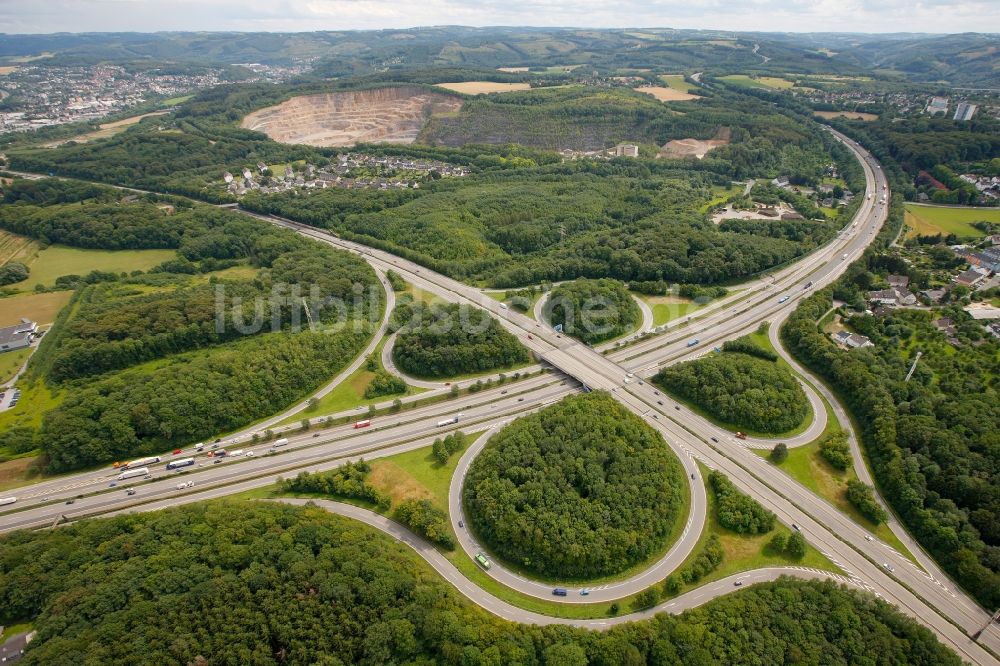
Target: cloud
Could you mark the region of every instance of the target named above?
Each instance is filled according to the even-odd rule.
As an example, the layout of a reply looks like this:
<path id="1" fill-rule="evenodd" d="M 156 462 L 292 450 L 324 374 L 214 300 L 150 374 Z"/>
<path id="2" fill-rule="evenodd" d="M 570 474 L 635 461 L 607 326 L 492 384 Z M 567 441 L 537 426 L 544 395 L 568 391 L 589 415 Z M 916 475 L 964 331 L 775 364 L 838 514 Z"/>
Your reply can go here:
<path id="1" fill-rule="evenodd" d="M 160 0 L 0 0 L 0 31 L 10 33 L 133 31 L 149 32 L 186 30 L 291 31 L 398 28 L 433 25 L 711 28 L 726 30 L 818 32 L 822 31 L 877 32 L 1000 32 L 1000 4 L 994 0 L 701 0 L 629 0 L 613 3 L 602 0 L 513 0 L 498 2 L 471 0 Z"/>

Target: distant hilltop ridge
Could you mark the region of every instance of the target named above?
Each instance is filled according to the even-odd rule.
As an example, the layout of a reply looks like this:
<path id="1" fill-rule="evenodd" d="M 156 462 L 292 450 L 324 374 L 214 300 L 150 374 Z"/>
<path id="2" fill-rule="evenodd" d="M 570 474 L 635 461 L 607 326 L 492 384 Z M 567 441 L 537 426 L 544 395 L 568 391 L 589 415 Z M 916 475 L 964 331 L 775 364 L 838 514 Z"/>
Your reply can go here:
<path id="1" fill-rule="evenodd" d="M 940 82 L 980 88 L 1000 88 L 1000 70 L 992 67 L 1000 50 L 1000 35 L 979 33 L 937 35 L 914 33 L 875 34 L 818 32 L 805 33 L 738 32 L 719 30 L 682 30 L 667 28 L 595 29 L 564 28 L 435 26 L 406 29 L 321 31 L 289 33 L 204 32 L 4 34 L 0 40 L 0 66 L 91 63 L 162 62 L 174 68 L 194 65 L 237 68 L 233 63 L 262 63 L 272 65 L 309 64 L 320 77 L 375 75 L 431 67 L 493 68 L 542 68 L 581 65 L 594 69 L 653 68 L 669 71 L 699 71 L 716 66 L 735 72 L 751 68 L 762 71 L 855 74 L 878 70 L 878 76 L 901 76 L 916 82 Z"/>

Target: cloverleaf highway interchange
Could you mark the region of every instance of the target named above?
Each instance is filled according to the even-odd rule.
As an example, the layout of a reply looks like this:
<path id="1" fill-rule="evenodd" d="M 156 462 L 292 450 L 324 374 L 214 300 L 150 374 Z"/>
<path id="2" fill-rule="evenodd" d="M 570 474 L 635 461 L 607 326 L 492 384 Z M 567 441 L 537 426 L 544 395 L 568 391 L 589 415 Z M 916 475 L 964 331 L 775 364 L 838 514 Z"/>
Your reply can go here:
<path id="1" fill-rule="evenodd" d="M 967 635 L 986 624 L 990 617 L 970 598 L 952 585 L 927 557 L 916 567 L 890 546 L 879 541 L 833 507 L 747 449 L 755 442 L 741 442 L 681 406 L 663 405 L 657 390 L 640 379 L 652 376 L 660 366 L 704 353 L 687 345 L 693 335 L 704 348 L 753 330 L 763 321 L 780 322 L 804 293 L 832 282 L 863 251 L 885 221 L 886 207 L 873 197 L 866 201 L 835 241 L 751 286 L 753 292 L 719 302 L 678 331 L 668 329 L 614 353 L 604 354 L 506 308 L 478 290 L 399 258 L 278 217 L 254 215 L 274 224 L 291 228 L 314 240 L 358 253 L 378 271 L 395 270 L 414 284 L 446 300 L 486 308 L 545 363 L 559 372 L 518 384 L 516 394 L 494 389 L 461 400 L 381 419 L 375 427 L 357 432 L 351 425 L 324 431 L 320 437 L 290 435 L 279 456 L 255 457 L 192 473 L 193 488 L 153 482 L 172 475 L 165 463 L 151 466 L 149 483 L 138 483 L 135 496 L 103 488 L 117 475 L 84 473 L 26 487 L 19 495 L 37 506 L 0 516 L 3 530 L 43 527 L 65 520 L 139 510 L 147 511 L 213 498 L 274 482 L 278 476 L 302 469 L 324 470 L 365 455 L 368 459 L 424 446 L 441 433 L 438 421 L 461 410 L 463 427 L 474 425 L 495 429 L 523 413 L 553 403 L 575 390 L 605 390 L 663 434 L 688 471 L 693 502 L 683 536 L 657 564 L 630 579 L 590 592 L 591 599 L 615 599 L 663 578 L 692 551 L 705 517 L 705 492 L 696 461 L 728 473 L 740 488 L 775 511 L 781 521 L 800 530 L 843 570 L 843 578 L 888 600 L 932 628 L 946 642 L 973 663 L 997 663 L 993 656 Z M 447 579 L 471 599 L 502 618 L 533 623 L 568 622 L 518 608 L 476 587 L 434 553 L 434 548 L 372 513 L 328 502 L 330 509 L 362 520 L 410 543 Z M 848 137 L 838 136 L 864 166 L 868 192 L 887 191 L 887 183 L 876 160 Z M 528 580 L 494 565 L 491 573 L 504 584 L 531 595 L 548 596 L 552 586 Z M 640 614 L 646 616 L 730 592 L 732 581 L 725 580 L 688 599 L 681 598 Z M 825 572 L 782 570 L 743 573 L 736 577 L 754 581 L 777 575 L 828 576 Z M 992 624 L 979 640 L 992 651 L 1000 651 L 1000 632 Z M 225 438 L 229 448 L 249 446 L 250 430 Z M 574 620 L 583 627 L 606 627 L 608 620 Z M 64 500 L 85 493 L 88 501 L 67 508 Z M 474 542 L 465 537 L 461 546 L 474 553 Z M 637 619 L 623 614 L 615 622 Z M 304 402 L 281 417 L 303 409 Z M 272 447 L 261 444 L 259 454 Z"/>

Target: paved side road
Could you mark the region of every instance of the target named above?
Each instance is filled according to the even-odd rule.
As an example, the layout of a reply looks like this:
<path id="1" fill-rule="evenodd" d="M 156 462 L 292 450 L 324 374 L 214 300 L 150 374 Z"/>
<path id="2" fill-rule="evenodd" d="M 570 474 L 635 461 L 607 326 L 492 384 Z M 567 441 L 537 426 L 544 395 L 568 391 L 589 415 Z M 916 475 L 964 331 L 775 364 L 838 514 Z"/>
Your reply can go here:
<path id="1" fill-rule="evenodd" d="M 775 580 L 783 576 L 790 576 L 807 580 L 831 580 L 850 585 L 856 585 L 847 578 L 824 571 L 799 567 L 781 567 L 761 569 L 736 574 L 705 585 L 647 610 L 613 617 L 589 619 L 573 619 L 553 617 L 519 608 L 488 593 L 466 578 L 437 548 L 402 525 L 383 516 L 363 508 L 328 500 L 288 498 L 273 500 L 300 506 L 312 504 L 336 514 L 357 520 L 380 530 L 413 549 L 447 581 L 473 602 L 501 618 L 522 623 L 541 625 L 561 624 L 596 630 L 604 630 L 618 624 L 647 619 L 663 612 L 677 614 L 735 590 L 737 580 L 743 584 L 739 587 Z"/>
<path id="2" fill-rule="evenodd" d="M 28 643 L 30 642 L 34 635 L 33 630 L 12 635 L 0 647 L 0 663 L 5 664 L 13 663 L 20 660 Z"/>

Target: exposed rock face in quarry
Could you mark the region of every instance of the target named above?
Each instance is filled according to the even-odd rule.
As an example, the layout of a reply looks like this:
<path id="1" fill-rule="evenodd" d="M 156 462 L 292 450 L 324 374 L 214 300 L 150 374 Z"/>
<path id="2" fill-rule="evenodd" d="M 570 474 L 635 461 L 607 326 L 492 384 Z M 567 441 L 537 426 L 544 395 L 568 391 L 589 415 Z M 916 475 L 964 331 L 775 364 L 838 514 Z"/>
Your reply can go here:
<path id="1" fill-rule="evenodd" d="M 360 91 L 338 92 L 295 97 L 280 104 L 255 111 L 243 119 L 241 127 L 262 132 L 278 142 L 319 146 L 349 146 L 358 143 L 412 143 L 432 114 L 458 111 L 463 103 L 461 99 L 446 94 L 430 92 L 422 88 L 403 86 Z"/>

